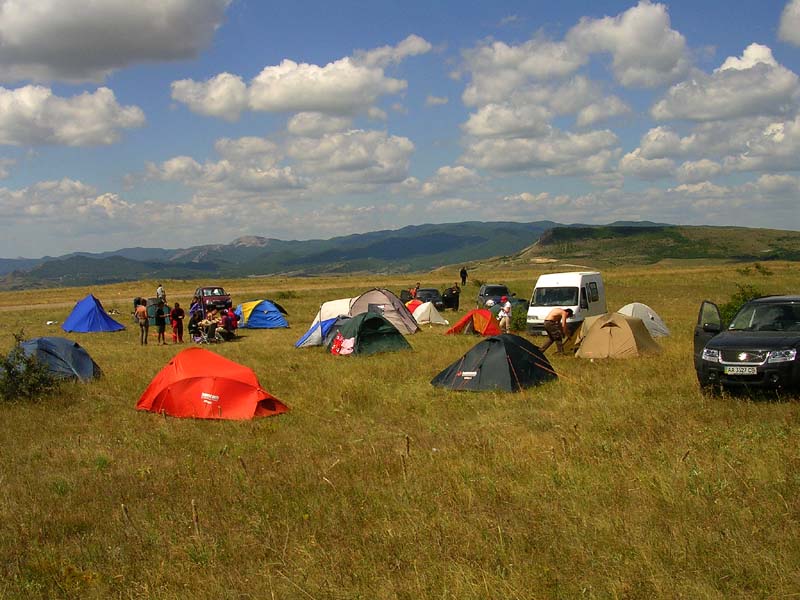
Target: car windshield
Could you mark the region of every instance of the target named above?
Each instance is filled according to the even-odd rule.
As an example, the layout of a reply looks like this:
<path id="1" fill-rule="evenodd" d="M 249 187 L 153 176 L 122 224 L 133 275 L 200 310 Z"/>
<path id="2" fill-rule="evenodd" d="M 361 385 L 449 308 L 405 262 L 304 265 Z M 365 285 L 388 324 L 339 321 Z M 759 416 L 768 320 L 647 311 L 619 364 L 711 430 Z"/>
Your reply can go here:
<path id="1" fill-rule="evenodd" d="M 430 289 L 422 288 L 417 291 L 417 297 L 422 296 L 432 296 L 434 297 L 439 295 L 439 294 L 438 290 L 434 289 Z"/>
<path id="2" fill-rule="evenodd" d="M 208 288 L 203 290 L 203 295 L 206 296 L 221 296 L 225 295 L 224 289 L 220 288 Z"/>
<path id="3" fill-rule="evenodd" d="M 484 290 L 483 296 L 498 296 L 509 295 L 507 287 L 503 286 L 487 286 Z"/>
<path id="4" fill-rule="evenodd" d="M 544 287 L 542 288 L 536 288 L 534 292 L 534 296 L 531 304 L 537 306 L 574 306 L 578 304 L 578 287 Z"/>
<path id="5" fill-rule="evenodd" d="M 755 304 L 745 305 L 734 318 L 730 325 L 728 330 L 775 331 L 800 331 L 800 303 L 786 303 L 784 304 Z"/>

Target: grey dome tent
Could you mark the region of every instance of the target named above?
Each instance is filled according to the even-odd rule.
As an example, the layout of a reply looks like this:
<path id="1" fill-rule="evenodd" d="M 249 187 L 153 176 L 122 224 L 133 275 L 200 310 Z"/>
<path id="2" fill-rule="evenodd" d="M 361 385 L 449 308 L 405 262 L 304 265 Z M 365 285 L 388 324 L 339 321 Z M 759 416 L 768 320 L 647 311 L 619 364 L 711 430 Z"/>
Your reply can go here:
<path id="1" fill-rule="evenodd" d="M 633 302 L 624 306 L 617 311 L 621 314 L 641 319 L 652 337 L 664 337 L 670 335 L 670 331 L 662 319 L 652 308 L 645 304 L 637 302 Z"/>
<path id="2" fill-rule="evenodd" d="M 441 387 L 458 391 L 488 391 L 492 390 L 507 391 L 517 391 L 556 379 L 557 375 L 548 360 L 539 348 L 524 338 L 511 334 L 502 334 L 482 340 L 463 356 L 438 374 L 430 383 L 435 387 Z"/>
<path id="3" fill-rule="evenodd" d="M 85 349 L 76 342 L 65 338 L 52 336 L 35 338 L 21 342 L 20 346 L 25 355 L 35 357 L 37 361 L 46 366 L 47 370 L 55 377 L 61 379 L 79 379 L 84 381 L 101 376 L 102 372 L 98 365 L 93 360 Z"/>

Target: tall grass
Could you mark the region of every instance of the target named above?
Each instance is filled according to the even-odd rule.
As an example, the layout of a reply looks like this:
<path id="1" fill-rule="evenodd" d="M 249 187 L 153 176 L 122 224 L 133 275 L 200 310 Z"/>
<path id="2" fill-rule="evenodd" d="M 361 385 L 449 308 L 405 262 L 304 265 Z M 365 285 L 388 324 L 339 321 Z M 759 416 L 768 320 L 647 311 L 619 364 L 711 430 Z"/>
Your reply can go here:
<path id="1" fill-rule="evenodd" d="M 365 357 L 333 357 L 318 349 L 293 349 L 322 301 L 352 295 L 379 284 L 398 290 L 418 280 L 448 286 L 454 275 L 434 273 L 406 277 L 270 278 L 223 282 L 237 301 L 274 296 L 288 309 L 291 330 L 243 331 L 242 339 L 210 349 L 254 369 L 264 387 L 292 408 L 286 415 L 247 422 L 181 420 L 133 410 L 140 393 L 180 346 L 138 346 L 138 331 L 73 335 L 103 368 L 106 377 L 90 385 L 68 384 L 44 401 L 0 406 L 0 597 L 143 598 L 724 598 L 791 597 L 800 591 L 800 542 L 795 534 L 800 516 L 800 412 L 796 401 L 753 401 L 739 397 L 706 398 L 698 391 L 691 361 L 692 329 L 700 299 L 725 302 L 743 279 L 729 265 L 691 265 L 606 271 L 610 309 L 637 300 L 655 307 L 673 331 L 660 357 L 604 362 L 552 357 L 560 380 L 522 393 L 457 394 L 430 387 L 429 380 L 478 341 L 468 336 L 442 336 L 443 328 L 428 328 L 409 338 L 413 351 Z M 91 290 L 71 289 L 0 294 L 8 339 L 0 339 L 5 352 L 12 344 L 10 332 L 22 329 L 30 335 L 64 335 L 46 320 L 64 321 L 73 303 Z M 505 282 L 522 298 L 528 295 L 540 270 L 471 270 L 471 278 Z M 125 324 L 131 298 L 156 286 L 146 282 L 93 289 L 106 307 L 117 306 Z M 795 264 L 774 264 L 770 278 L 756 281 L 767 292 L 799 291 L 800 277 Z M 171 300 L 190 297 L 196 282 L 164 282 Z M 478 289 L 469 284 L 462 297 L 460 317 Z"/>

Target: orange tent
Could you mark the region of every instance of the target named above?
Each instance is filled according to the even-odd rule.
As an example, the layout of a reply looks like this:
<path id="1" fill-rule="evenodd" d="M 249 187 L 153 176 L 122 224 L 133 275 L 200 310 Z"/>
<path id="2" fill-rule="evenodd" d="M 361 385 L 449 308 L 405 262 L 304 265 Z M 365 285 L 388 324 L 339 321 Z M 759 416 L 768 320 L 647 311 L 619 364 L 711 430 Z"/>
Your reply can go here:
<path id="1" fill-rule="evenodd" d="M 256 417 L 276 415 L 288 411 L 288 407 L 261 388 L 255 373 L 250 369 L 205 349 L 189 348 L 177 354 L 153 379 L 138 401 L 136 408 L 177 417 L 242 420 Z"/>
<path id="2" fill-rule="evenodd" d="M 474 333 L 479 335 L 488 336 L 500 335 L 502 333 L 491 312 L 487 309 L 474 309 L 470 311 L 461 319 L 445 332 L 445 334 L 452 334 L 461 333 L 465 334 Z"/>

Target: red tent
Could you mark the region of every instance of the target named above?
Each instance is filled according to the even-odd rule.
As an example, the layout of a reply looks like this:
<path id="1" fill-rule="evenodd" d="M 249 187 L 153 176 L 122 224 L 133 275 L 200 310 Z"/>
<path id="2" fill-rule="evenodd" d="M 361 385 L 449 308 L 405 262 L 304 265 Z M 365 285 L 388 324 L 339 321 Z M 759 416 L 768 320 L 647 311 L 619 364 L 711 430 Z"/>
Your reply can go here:
<path id="1" fill-rule="evenodd" d="M 415 299 L 410 300 L 407 302 L 405 304 L 408 309 L 412 314 L 413 315 L 414 310 L 423 303 L 421 300 L 415 298 Z"/>
<path id="2" fill-rule="evenodd" d="M 474 309 L 470 311 L 461 319 L 445 332 L 445 334 L 452 334 L 461 333 L 465 334 L 474 333 L 479 335 L 488 336 L 500 335 L 502 333 L 491 312 L 487 309 Z"/>
<path id="3" fill-rule="evenodd" d="M 256 417 L 276 415 L 287 411 L 288 407 L 260 387 L 257 377 L 252 370 L 205 349 L 189 348 L 177 354 L 153 379 L 140 398 L 135 408 L 177 417 L 242 420 Z"/>

